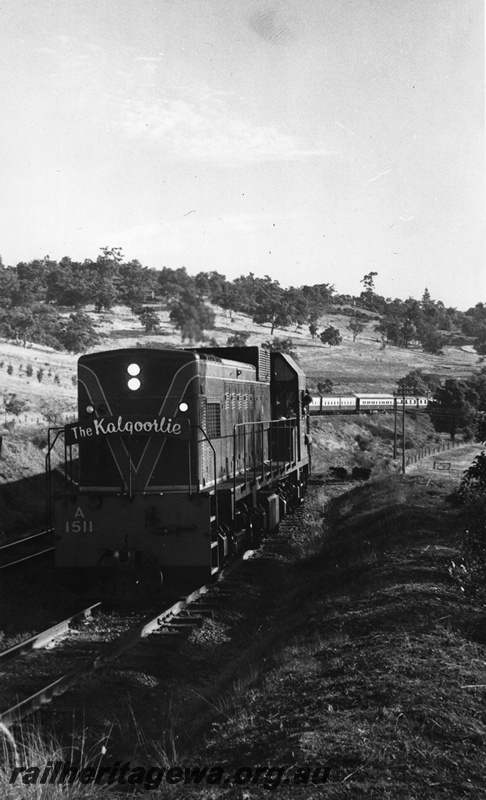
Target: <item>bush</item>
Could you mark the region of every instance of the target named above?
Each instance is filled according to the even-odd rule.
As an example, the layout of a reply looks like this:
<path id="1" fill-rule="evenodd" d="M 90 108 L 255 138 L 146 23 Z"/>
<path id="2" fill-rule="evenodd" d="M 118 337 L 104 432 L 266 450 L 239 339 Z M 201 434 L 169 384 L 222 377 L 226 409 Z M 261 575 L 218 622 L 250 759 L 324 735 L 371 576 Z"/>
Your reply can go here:
<path id="1" fill-rule="evenodd" d="M 251 333 L 247 332 L 240 331 L 228 337 L 226 344 L 227 347 L 242 347 L 247 346 L 247 341 Z"/>
<path id="2" fill-rule="evenodd" d="M 364 452 L 371 450 L 373 445 L 372 439 L 365 437 L 360 434 L 355 435 L 355 440 L 360 450 Z"/>
<path id="3" fill-rule="evenodd" d="M 40 430 L 36 429 L 30 436 L 30 441 L 37 447 L 42 450 L 47 447 L 48 442 L 47 437 L 45 430 Z"/>
<path id="4" fill-rule="evenodd" d="M 474 460 L 470 467 L 465 472 L 457 493 L 457 499 L 464 504 L 464 515 L 466 524 L 461 547 L 462 563 L 458 564 L 452 561 L 449 571 L 452 578 L 458 583 L 464 593 L 483 602 L 486 598 L 486 454 L 483 450 Z"/>

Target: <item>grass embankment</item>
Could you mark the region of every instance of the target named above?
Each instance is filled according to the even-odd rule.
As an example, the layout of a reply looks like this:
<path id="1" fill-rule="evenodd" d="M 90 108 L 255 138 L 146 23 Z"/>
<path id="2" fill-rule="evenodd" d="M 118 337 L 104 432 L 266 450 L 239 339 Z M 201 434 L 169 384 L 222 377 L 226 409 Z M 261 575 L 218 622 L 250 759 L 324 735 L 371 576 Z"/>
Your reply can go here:
<path id="1" fill-rule="evenodd" d="M 393 460 L 394 424 L 393 413 L 369 415 L 365 414 L 353 416 L 311 416 L 311 433 L 313 442 L 312 455 L 312 467 L 314 473 L 326 472 L 330 466 L 344 467 L 350 472 L 354 466 L 371 468 L 374 477 L 395 472 L 401 465 L 401 417 L 397 421 L 397 460 Z M 414 449 L 429 444 L 445 441 L 448 437 L 436 433 L 428 415 L 422 412 L 406 413 L 405 451 L 407 455 Z"/>
<path id="2" fill-rule="evenodd" d="M 449 576 L 450 561 L 457 558 L 459 512 L 447 504 L 442 479 L 427 477 L 398 478 L 359 487 L 331 502 L 326 512 L 328 533 L 322 546 L 315 537 L 294 546 L 304 552 L 315 549 L 315 553 L 273 575 L 274 589 L 280 588 L 268 634 L 271 643 L 264 657 L 261 678 L 244 697 L 235 692 L 233 709 L 221 717 L 198 756 L 206 763 L 224 763 L 228 769 L 246 765 L 286 766 L 323 764 L 332 768 L 324 795 L 330 798 L 364 797 L 393 798 L 481 797 L 484 789 L 486 662 L 485 610 L 467 602 Z M 294 797 L 298 787 L 282 783 L 278 788 L 279 797 Z M 323 789 L 308 784 L 304 796 L 321 796 Z M 267 789 L 252 785 L 249 797 L 266 796 Z"/>
<path id="3" fill-rule="evenodd" d="M 42 447 L 45 439 L 39 440 L 39 431 L 33 428 L 26 428 L 17 433 L 0 431 L 2 438 L 2 448 L 0 460 L 0 544 L 5 540 L 16 537 L 45 524 L 46 510 L 45 451 Z M 33 443 L 38 440 L 39 446 Z"/>
<path id="4" fill-rule="evenodd" d="M 486 661 L 485 610 L 467 601 L 448 573 L 452 559 L 457 561 L 462 512 L 447 501 L 450 482 L 431 470 L 428 474 L 394 477 L 364 484 L 329 500 L 329 488 L 319 488 L 317 498 L 298 513 L 295 528 L 283 543 L 276 539 L 242 571 L 233 599 L 184 643 L 155 651 L 149 642 L 66 698 L 67 702 L 42 714 L 45 730 L 54 726 L 70 740 L 82 742 L 85 736 L 108 747 L 108 764 L 130 762 L 134 766 L 223 765 L 226 777 L 245 766 L 241 785 L 166 784 L 150 790 L 150 797 L 249 798 L 267 797 L 271 788 L 282 798 L 307 797 L 404 799 L 482 796 L 486 735 Z M 326 785 L 293 784 L 294 769 L 305 765 L 331 768 Z M 9 797 L 49 796 L 50 788 L 18 786 Z M 266 769 L 254 784 L 242 782 L 259 767 Z M 281 780 L 266 768 L 287 768 Z"/>

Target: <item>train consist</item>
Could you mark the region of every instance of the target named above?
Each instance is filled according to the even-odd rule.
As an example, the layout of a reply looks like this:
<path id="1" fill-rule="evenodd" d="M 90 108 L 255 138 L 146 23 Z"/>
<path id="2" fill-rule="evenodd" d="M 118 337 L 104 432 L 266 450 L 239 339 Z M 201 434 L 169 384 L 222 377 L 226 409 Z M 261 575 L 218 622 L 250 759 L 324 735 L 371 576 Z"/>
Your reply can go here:
<path id="1" fill-rule="evenodd" d="M 257 546 L 263 533 L 276 529 L 282 516 L 302 501 L 310 471 L 308 397 L 303 373 L 290 356 L 254 347 L 182 350 L 126 349 L 84 355 L 78 361 L 78 421 L 49 431 L 49 454 L 64 440 L 65 462 L 62 488 L 49 481 L 49 511 L 56 538 L 56 564 L 72 576 L 94 574 L 101 583 L 120 583 L 156 594 L 162 585 L 200 585 L 216 576 L 231 556 L 246 546 Z M 55 461 L 48 456 L 48 476 Z"/>
<path id="2" fill-rule="evenodd" d="M 309 413 L 314 414 L 330 414 L 337 413 L 344 414 L 375 413 L 389 411 L 393 411 L 396 403 L 397 408 L 401 410 L 403 406 L 403 398 L 400 394 L 396 396 L 389 394 L 356 394 L 351 396 L 339 396 L 323 395 L 313 396 L 309 405 Z M 431 400 L 424 396 L 409 396 L 405 395 L 405 410 L 425 410 L 430 406 Z"/>

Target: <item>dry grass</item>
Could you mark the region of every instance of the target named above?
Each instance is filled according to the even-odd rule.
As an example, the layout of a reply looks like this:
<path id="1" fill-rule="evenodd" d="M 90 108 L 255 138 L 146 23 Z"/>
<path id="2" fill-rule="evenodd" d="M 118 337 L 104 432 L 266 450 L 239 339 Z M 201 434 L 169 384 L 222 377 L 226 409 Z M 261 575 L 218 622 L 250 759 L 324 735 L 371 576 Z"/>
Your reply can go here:
<path id="1" fill-rule="evenodd" d="M 486 692 L 485 610 L 468 605 L 449 577 L 448 564 L 456 552 L 458 517 L 445 501 L 446 489 L 420 478 L 397 479 L 356 489 L 332 503 L 319 555 L 308 556 L 307 543 L 296 536 L 296 549 L 304 548 L 305 560 L 290 568 L 293 581 L 283 583 L 289 593 L 274 616 L 273 631 L 259 680 L 242 700 L 236 694 L 232 719 L 220 721 L 197 756 L 235 768 L 240 764 L 291 766 L 317 763 L 331 765 L 331 775 L 324 791 L 327 798 L 420 798 L 461 797 L 480 798 L 483 790 L 483 768 L 486 746 L 486 717 L 483 704 Z M 279 796 L 293 798 L 297 787 L 280 785 Z M 249 796 L 265 796 L 266 790 L 256 785 Z M 305 796 L 317 796 L 322 790 L 308 785 Z"/>
<path id="2" fill-rule="evenodd" d="M 95 734 L 86 749 L 96 751 L 97 742 L 109 740 L 109 759 L 162 767 L 222 764 L 228 774 L 240 767 L 287 767 L 329 765 L 332 771 L 325 787 L 308 784 L 301 792 L 304 797 L 413 799 L 482 796 L 486 733 L 485 697 L 486 663 L 485 610 L 467 602 L 450 578 L 448 567 L 457 552 L 460 512 L 447 502 L 448 488 L 432 470 L 428 474 L 374 481 L 341 494 L 323 506 L 328 489 L 317 487 L 313 501 L 299 510 L 285 542 L 259 554 L 240 577 L 231 602 L 186 641 L 170 649 L 144 644 L 96 681 L 72 693 L 64 727 L 81 740 L 85 729 Z M 272 787 L 283 798 L 294 798 L 298 787 L 275 781 L 273 785 L 225 786 L 162 785 L 150 791 L 153 798 L 266 797 Z M 50 715 L 43 715 L 44 724 L 48 729 Z M 52 718 L 62 724 L 59 710 Z"/>
<path id="3" fill-rule="evenodd" d="M 95 770 L 100 766 L 103 756 L 103 748 L 100 742 L 97 748 L 87 751 L 84 740 L 74 741 L 69 749 L 62 747 L 53 739 L 47 740 L 32 728 L 23 728 L 16 737 L 0 725 L 0 794 L 3 800 L 59 800 L 63 798 L 69 800 L 84 800 L 88 798 L 97 798 L 106 797 L 106 786 L 98 785 L 92 781 L 85 784 L 76 780 L 70 781 L 71 772 L 67 771 L 64 780 L 56 780 L 53 784 L 49 783 L 53 766 L 58 762 L 60 778 L 62 777 L 64 765 L 77 767 L 80 771 L 88 766 Z M 44 783 L 40 781 L 45 774 Z M 24 774 L 26 768 L 30 771 Z"/>
<path id="4" fill-rule="evenodd" d="M 403 799 L 482 796 L 486 735 L 484 707 L 486 650 L 483 608 L 468 605 L 448 574 L 449 561 L 456 556 L 460 513 L 447 504 L 448 481 L 422 463 L 416 474 L 368 483 L 322 506 L 333 490 L 324 488 L 312 509 L 307 508 L 284 550 L 256 558 L 227 608 L 175 650 L 156 652 L 142 646 L 109 671 L 70 694 L 63 708 L 42 715 L 43 731 L 59 728 L 63 737 L 82 741 L 86 730 L 89 741 L 84 752 L 99 753 L 99 742 L 110 739 L 109 756 L 140 764 L 219 763 L 229 770 L 240 766 L 330 764 L 330 782 L 324 787 L 307 786 L 300 793 L 306 797 Z M 475 357 L 457 350 L 437 358 L 412 351 L 380 350 L 369 329 L 355 348 L 347 338 L 342 347 L 334 349 L 312 344 L 304 333 L 293 334 L 304 369 L 317 376 L 336 378 L 341 388 L 389 390 L 396 378 L 419 366 L 435 372 L 441 363 L 454 367 L 443 375 L 455 377 L 475 363 Z M 318 422 L 322 465 L 338 456 L 369 457 L 382 462 L 390 445 L 390 422 L 380 418 L 357 423 Z M 106 336 L 101 347 L 130 346 L 147 340 L 126 316 L 107 315 L 101 330 Z M 269 329 L 220 315 L 216 335 L 222 345 L 231 331 L 252 328 L 251 345 L 269 338 Z M 197 797 L 267 797 L 269 789 L 258 786 L 197 788 Z M 21 758 L 55 759 L 57 745 L 44 745 L 38 740 Z M 192 797 L 190 786 L 163 786 L 149 793 L 151 797 Z M 0 783 L 5 798 L 52 797 L 35 793 L 40 787 L 11 788 Z M 62 359 L 68 383 L 75 358 L 52 353 L 52 359 Z M 279 797 L 294 798 L 298 787 L 280 784 Z M 431 433 L 419 421 L 409 435 L 422 439 Z M 362 450 L 356 437 L 375 436 L 370 452 Z M 31 355 L 19 347 L 19 359 Z M 171 340 L 166 329 L 159 342 Z"/>

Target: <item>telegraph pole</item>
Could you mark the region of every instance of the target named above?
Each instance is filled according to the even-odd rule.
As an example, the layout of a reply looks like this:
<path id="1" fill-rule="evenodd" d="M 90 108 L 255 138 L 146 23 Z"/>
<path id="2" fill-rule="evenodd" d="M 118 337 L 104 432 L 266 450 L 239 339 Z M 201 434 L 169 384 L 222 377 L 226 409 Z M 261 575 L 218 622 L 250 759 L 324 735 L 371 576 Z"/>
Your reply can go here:
<path id="1" fill-rule="evenodd" d="M 405 387 L 403 384 L 402 391 L 402 471 L 404 475 L 406 471 L 405 460 Z"/>
<path id="2" fill-rule="evenodd" d="M 394 438 L 393 455 L 393 459 L 396 460 L 397 456 L 397 398 L 395 393 L 394 398 Z"/>

